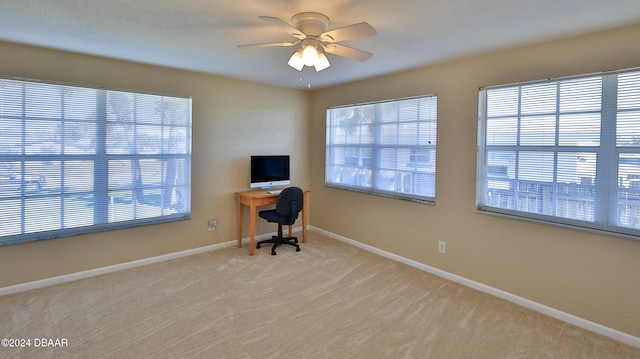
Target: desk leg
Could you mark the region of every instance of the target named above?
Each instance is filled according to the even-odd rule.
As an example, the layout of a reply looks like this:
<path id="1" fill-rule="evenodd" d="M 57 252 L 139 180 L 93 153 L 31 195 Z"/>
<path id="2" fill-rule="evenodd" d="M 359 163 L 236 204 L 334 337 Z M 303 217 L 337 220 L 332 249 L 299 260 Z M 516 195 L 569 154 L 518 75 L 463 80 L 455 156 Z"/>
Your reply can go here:
<path id="1" fill-rule="evenodd" d="M 243 212 L 244 206 L 239 199 L 238 204 L 238 248 L 242 248 L 242 239 L 243 219 Z"/>
<path id="2" fill-rule="evenodd" d="M 306 227 L 307 229 L 306 221 L 306 217 L 307 199 L 307 195 L 305 192 L 303 200 L 302 219 L 302 225 L 303 239 L 303 243 L 306 243 Z"/>
<path id="3" fill-rule="evenodd" d="M 255 244 L 256 221 L 256 207 L 253 203 L 250 207 L 250 256 L 254 256 Z"/>

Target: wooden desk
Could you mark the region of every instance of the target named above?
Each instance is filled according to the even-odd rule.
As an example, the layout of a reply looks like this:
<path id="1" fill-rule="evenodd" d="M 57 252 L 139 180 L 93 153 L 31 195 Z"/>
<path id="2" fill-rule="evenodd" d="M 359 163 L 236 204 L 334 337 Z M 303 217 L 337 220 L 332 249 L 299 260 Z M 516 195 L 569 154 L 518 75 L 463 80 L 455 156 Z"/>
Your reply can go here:
<path id="1" fill-rule="evenodd" d="M 242 248 L 243 210 L 245 205 L 250 208 L 250 256 L 254 255 L 255 243 L 255 234 L 257 207 L 275 204 L 279 195 L 280 194 L 271 194 L 263 190 L 251 190 L 253 191 L 236 192 L 238 199 L 238 248 Z M 302 229 L 303 237 L 302 242 L 306 242 L 306 219 L 307 197 L 308 190 L 303 190 L 304 195 L 302 213 Z M 289 236 L 291 236 L 292 226 L 289 226 Z"/>

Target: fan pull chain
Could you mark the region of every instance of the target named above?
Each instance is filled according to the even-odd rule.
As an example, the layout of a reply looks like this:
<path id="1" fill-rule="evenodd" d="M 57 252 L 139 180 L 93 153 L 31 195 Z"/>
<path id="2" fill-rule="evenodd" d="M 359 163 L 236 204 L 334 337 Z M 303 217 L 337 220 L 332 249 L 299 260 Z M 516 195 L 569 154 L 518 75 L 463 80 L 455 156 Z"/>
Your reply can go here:
<path id="1" fill-rule="evenodd" d="M 307 88 L 311 89 L 311 68 L 309 67 L 307 67 L 308 73 Z M 299 82 L 302 83 L 303 81 L 303 76 L 302 74 L 304 70 L 301 70 L 299 73 Z"/>

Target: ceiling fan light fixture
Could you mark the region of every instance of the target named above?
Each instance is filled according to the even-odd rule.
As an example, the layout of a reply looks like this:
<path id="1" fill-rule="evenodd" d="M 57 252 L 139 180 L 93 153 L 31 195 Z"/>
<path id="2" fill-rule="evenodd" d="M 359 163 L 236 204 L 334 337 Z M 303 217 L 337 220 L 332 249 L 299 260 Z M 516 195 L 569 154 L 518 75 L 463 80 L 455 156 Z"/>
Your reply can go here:
<path id="1" fill-rule="evenodd" d="M 310 67 L 315 66 L 316 63 L 318 59 L 318 52 L 314 45 L 308 45 L 306 46 L 305 46 L 302 52 L 302 60 L 304 64 L 305 65 Z"/>
<path id="2" fill-rule="evenodd" d="M 298 71 L 300 71 L 303 69 L 304 65 L 302 57 L 302 49 L 296 51 L 290 58 L 287 64 Z"/>
<path id="3" fill-rule="evenodd" d="M 259 16 L 260 19 L 273 26 L 279 28 L 289 35 L 298 40 L 289 42 L 278 42 L 238 45 L 242 48 L 261 47 L 296 47 L 296 51 L 289 58 L 288 65 L 300 72 L 300 81 L 302 81 L 302 70 L 307 66 L 310 74 L 310 68 L 314 67 L 317 73 L 331 66 L 327 54 L 362 62 L 366 61 L 373 55 L 368 52 L 340 44 L 340 42 L 375 35 L 377 31 L 366 22 L 362 22 L 329 30 L 329 18 L 325 15 L 314 12 L 303 12 L 293 16 L 289 23 L 279 18 L 268 16 Z"/>
<path id="4" fill-rule="evenodd" d="M 327 57 L 324 53 L 318 53 L 318 58 L 316 62 L 315 67 L 316 72 L 318 72 L 330 67 L 330 63 Z"/>

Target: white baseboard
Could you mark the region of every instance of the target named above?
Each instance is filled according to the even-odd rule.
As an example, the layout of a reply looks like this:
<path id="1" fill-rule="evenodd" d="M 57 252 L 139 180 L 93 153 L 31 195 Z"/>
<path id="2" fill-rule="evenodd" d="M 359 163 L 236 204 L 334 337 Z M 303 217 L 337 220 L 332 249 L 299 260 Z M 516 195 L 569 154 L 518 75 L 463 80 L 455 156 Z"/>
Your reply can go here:
<path id="1" fill-rule="evenodd" d="M 17 293 L 25 291 L 64 283 L 92 277 L 119 271 L 174 259 L 200 253 L 214 250 L 228 246 L 228 243 L 223 243 L 172 253 L 133 261 L 74 273 L 44 279 L 0 288 L 0 296 Z"/>
<path id="2" fill-rule="evenodd" d="M 551 317 L 599 334 L 635 347 L 640 348 L 640 338 L 631 335 L 602 325 L 530 300 L 481 283 L 450 273 L 428 265 L 391 253 L 377 248 L 313 226 L 307 227 L 326 236 L 346 243 L 387 258 L 410 266 L 485 293 Z"/>

